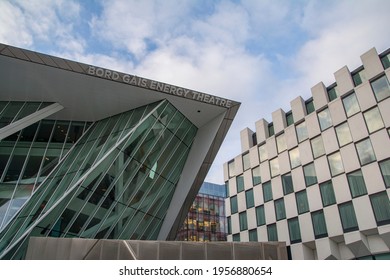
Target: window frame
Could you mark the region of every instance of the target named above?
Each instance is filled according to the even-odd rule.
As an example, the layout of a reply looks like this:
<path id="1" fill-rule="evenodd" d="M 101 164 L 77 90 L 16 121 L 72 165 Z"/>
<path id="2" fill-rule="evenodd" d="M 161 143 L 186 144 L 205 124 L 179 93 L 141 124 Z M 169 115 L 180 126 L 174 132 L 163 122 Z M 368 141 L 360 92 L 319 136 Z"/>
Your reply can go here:
<path id="1" fill-rule="evenodd" d="M 372 145 L 371 140 L 368 136 L 367 138 L 361 140 L 355 143 L 355 149 L 356 149 L 360 165 L 363 166 L 371 163 L 376 161 L 377 159 L 374 149 Z M 370 157 L 369 161 L 363 161 L 362 155 L 361 152 L 363 151 L 367 151 L 366 147 L 361 147 L 360 145 L 365 142 L 370 144 L 370 150 L 372 151 L 372 155 L 371 153 Z"/>

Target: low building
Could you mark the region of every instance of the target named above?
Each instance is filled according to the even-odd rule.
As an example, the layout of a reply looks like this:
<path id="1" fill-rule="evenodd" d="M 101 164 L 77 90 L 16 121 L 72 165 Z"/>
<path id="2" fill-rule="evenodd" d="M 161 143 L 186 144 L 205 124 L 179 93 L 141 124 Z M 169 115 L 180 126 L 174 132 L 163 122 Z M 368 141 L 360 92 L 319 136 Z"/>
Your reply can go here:
<path id="1" fill-rule="evenodd" d="M 227 232 L 225 208 L 225 204 L 226 192 L 225 185 L 221 185 L 205 182 L 202 186 L 199 192 L 189 210 L 182 227 L 178 232 L 176 240 L 181 241 L 226 241 Z"/>

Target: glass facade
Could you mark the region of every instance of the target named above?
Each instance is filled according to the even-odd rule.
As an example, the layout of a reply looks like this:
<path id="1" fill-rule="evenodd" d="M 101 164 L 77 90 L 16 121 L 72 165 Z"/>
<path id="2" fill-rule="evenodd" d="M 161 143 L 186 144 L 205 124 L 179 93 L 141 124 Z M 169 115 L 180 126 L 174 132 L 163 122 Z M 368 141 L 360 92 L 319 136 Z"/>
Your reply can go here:
<path id="1" fill-rule="evenodd" d="M 386 76 L 382 76 L 371 83 L 372 88 L 376 98 L 378 102 L 390 96 L 390 85 L 388 80 Z"/>
<path id="2" fill-rule="evenodd" d="M 374 107 L 373 109 L 367 111 L 363 114 L 367 125 L 368 131 L 371 133 L 376 131 L 384 127 L 384 124 L 378 107 Z"/>
<path id="3" fill-rule="evenodd" d="M 345 110 L 347 117 L 349 117 L 355 114 L 360 111 L 360 107 L 355 93 L 353 93 L 347 96 L 348 97 L 343 98 L 343 102 Z"/>
<path id="4" fill-rule="evenodd" d="M 356 216 L 352 202 L 347 202 L 339 205 L 338 206 L 341 220 L 344 232 L 348 232 L 358 230 L 358 225 Z"/>
<path id="5" fill-rule="evenodd" d="M 332 122 L 329 109 L 327 108 L 318 113 L 318 118 L 320 125 L 320 127 L 322 131 L 325 130 L 331 126 L 332 126 Z"/>
<path id="6" fill-rule="evenodd" d="M 335 176 L 345 171 L 344 170 L 344 169 L 340 152 L 337 152 L 333 154 L 328 156 L 328 160 L 332 176 Z"/>
<path id="7" fill-rule="evenodd" d="M 5 258 L 20 258 L 24 255 L 29 236 L 52 237 L 110 238 L 125 239 L 156 239 L 195 135 L 198 129 L 167 101 L 161 101 L 95 122 L 85 132 L 86 123 L 75 124 L 63 122 L 58 123 L 48 120 L 41 121 L 33 142 L 26 145 L 19 135 L 14 147 L 20 147 L 20 153 L 29 161 L 39 162 L 38 157 L 45 153 L 38 172 L 28 170 L 28 176 L 22 180 L 17 180 L 16 171 L 25 165 L 21 163 L 22 157 L 16 153 L 10 157 L 10 161 L 7 168 L 3 170 L 2 180 L 20 190 L 16 197 L 26 197 L 34 187 L 33 182 L 40 182 L 26 204 L 3 228 L 0 234 L 0 250 Z M 0 143 L 3 147 L 11 144 L 5 139 Z M 47 154 L 49 144 L 55 151 Z M 67 149 L 66 143 L 76 143 Z M 67 129 L 67 136 L 62 135 Z"/>
<path id="8" fill-rule="evenodd" d="M 226 241 L 226 236 L 228 232 L 228 222 L 226 217 L 225 204 L 224 200 L 226 195 L 224 186 L 205 182 L 202 186 L 199 192 L 191 206 L 183 225 L 177 234 L 176 240 L 181 241 Z"/>
<path id="9" fill-rule="evenodd" d="M 320 134 L 318 137 L 311 139 L 311 145 L 314 159 L 315 158 L 317 158 L 325 154 L 325 150 L 322 137 Z"/>
<path id="10" fill-rule="evenodd" d="M 287 143 L 285 138 L 285 134 L 282 134 L 278 136 L 277 135 L 276 140 L 278 153 L 280 153 L 286 150 L 287 148 Z"/>
<path id="11" fill-rule="evenodd" d="M 314 163 L 312 163 L 303 167 L 303 170 L 305 179 L 305 183 L 307 187 L 317 183 L 317 179 L 316 174 Z"/>
<path id="12" fill-rule="evenodd" d="M 376 160 L 376 158 L 371 142 L 369 138 L 368 138 L 364 140 L 357 143 L 356 142 L 356 147 L 361 165 L 364 165 L 372 162 Z"/>
<path id="13" fill-rule="evenodd" d="M 306 123 L 304 122 L 301 123 L 296 125 L 296 132 L 298 140 L 298 142 L 301 142 L 308 138 L 308 133 L 306 125 Z"/>
<path id="14" fill-rule="evenodd" d="M 363 175 L 361 170 L 357 170 L 357 171 L 347 174 L 347 177 L 350 190 L 351 194 L 353 198 L 356 197 L 367 194 L 367 191 Z"/>
<path id="15" fill-rule="evenodd" d="M 347 122 L 341 124 L 336 127 L 335 128 L 336 133 L 339 145 L 341 147 L 352 142 L 352 137 L 350 131 L 349 126 Z"/>

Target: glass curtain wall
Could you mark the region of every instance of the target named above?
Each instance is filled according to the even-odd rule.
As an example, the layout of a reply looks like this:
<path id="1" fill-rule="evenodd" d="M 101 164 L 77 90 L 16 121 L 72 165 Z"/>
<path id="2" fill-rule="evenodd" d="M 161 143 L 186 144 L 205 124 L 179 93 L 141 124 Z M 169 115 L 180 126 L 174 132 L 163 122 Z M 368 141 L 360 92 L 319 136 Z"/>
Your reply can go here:
<path id="1" fill-rule="evenodd" d="M 158 234 L 196 132 L 197 128 L 167 101 L 162 101 L 105 119 L 94 124 L 45 179 L 31 198 L 12 221 L 0 233 L 0 246 L 1 258 L 20 258 L 24 256 L 29 236 L 36 236 L 133 239 L 155 239 Z"/>

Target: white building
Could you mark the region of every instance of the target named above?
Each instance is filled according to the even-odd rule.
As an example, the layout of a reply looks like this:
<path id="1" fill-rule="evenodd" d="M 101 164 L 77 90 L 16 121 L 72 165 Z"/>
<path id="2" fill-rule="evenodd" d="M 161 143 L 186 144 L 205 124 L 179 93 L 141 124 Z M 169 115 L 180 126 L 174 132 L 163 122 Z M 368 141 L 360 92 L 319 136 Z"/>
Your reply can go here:
<path id="1" fill-rule="evenodd" d="M 262 119 L 255 123 L 255 133 L 248 128 L 241 131 L 241 143 L 242 153 L 224 165 L 224 177 L 229 192 L 226 201 L 229 231 L 228 241 L 285 241 L 289 248 L 291 259 L 355 259 L 359 258 L 390 259 L 390 102 L 390 65 L 389 61 L 390 49 L 379 55 L 374 48 L 361 55 L 362 66 L 351 73 L 346 66 L 334 73 L 335 83 L 327 87 L 321 82 L 311 88 L 312 98 L 305 101 L 300 96 L 291 101 L 291 111 L 285 112 L 281 109 L 273 111 L 271 124 Z"/>

